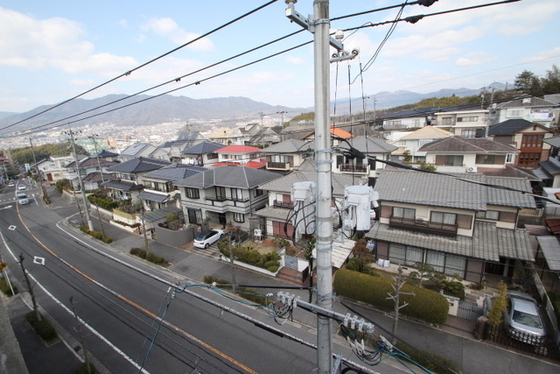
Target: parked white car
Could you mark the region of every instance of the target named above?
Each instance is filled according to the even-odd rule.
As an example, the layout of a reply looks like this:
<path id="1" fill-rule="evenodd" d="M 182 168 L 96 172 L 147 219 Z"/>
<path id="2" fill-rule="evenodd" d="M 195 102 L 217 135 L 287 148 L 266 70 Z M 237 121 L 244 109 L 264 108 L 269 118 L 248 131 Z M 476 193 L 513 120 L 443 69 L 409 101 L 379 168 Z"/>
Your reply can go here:
<path id="1" fill-rule="evenodd" d="M 217 229 L 213 229 L 207 232 L 199 234 L 194 240 L 194 246 L 197 248 L 203 248 L 203 249 L 207 248 L 212 244 L 220 240 L 224 235 L 223 230 Z"/>
<path id="2" fill-rule="evenodd" d="M 25 184 L 21 184 L 18 186 L 18 190 L 26 190 L 27 188 Z"/>

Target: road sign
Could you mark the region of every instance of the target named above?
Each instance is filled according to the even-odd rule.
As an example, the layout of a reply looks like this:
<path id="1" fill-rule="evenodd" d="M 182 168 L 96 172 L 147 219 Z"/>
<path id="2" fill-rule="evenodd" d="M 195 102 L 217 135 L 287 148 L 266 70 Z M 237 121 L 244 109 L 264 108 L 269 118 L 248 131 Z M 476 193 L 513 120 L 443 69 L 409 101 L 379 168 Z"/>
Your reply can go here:
<path id="1" fill-rule="evenodd" d="M 0 265 L 0 272 L 4 270 L 8 265 L 9 264 L 5 262 L 1 262 Z"/>

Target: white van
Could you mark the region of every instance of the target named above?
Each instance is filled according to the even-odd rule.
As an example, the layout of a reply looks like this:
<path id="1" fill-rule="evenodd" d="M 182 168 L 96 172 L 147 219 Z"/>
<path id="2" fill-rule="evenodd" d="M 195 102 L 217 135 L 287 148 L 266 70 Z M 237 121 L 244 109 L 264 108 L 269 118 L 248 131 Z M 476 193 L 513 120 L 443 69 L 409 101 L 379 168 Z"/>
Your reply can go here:
<path id="1" fill-rule="evenodd" d="M 30 201 L 26 194 L 22 193 L 18 193 L 17 195 L 17 199 L 19 203 L 19 204 L 23 205 L 31 203 L 30 202 Z"/>

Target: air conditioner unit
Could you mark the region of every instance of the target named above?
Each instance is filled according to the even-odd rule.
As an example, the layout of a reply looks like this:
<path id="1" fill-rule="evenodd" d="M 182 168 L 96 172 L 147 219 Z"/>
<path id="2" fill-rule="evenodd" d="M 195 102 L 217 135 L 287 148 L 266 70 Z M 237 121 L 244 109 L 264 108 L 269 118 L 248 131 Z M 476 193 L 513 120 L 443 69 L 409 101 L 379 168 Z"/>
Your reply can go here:
<path id="1" fill-rule="evenodd" d="M 476 173 L 477 171 L 477 167 L 471 166 L 472 167 L 467 167 L 467 172 L 470 173 Z"/>

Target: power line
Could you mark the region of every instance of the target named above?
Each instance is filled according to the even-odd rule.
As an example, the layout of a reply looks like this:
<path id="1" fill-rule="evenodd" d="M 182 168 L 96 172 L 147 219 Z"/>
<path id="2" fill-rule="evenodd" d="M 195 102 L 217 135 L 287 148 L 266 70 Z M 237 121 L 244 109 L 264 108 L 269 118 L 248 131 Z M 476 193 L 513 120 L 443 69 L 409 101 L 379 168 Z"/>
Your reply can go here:
<path id="1" fill-rule="evenodd" d="M 70 102 L 86 94 L 96 90 L 125 76 L 129 76 L 134 72 L 163 58 L 179 50 L 216 32 L 250 15 L 268 6 L 277 1 L 278 0 L 272 0 L 222 25 L 217 27 L 212 30 L 193 39 L 171 50 L 148 61 L 130 70 L 104 82 L 73 97 L 33 115 L 11 124 L 5 127 L 4 129 L 9 128 L 16 125 L 41 115 L 45 113 Z"/>

